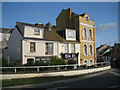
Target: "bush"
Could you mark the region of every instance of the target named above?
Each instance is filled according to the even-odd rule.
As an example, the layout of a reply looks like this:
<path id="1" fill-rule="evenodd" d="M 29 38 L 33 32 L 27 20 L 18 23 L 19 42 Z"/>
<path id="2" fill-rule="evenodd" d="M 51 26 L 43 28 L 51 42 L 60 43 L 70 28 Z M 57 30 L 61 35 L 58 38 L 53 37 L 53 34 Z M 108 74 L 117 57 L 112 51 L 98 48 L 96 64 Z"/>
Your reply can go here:
<path id="1" fill-rule="evenodd" d="M 72 59 L 73 60 L 68 60 L 68 64 L 76 64 L 76 61 Z"/>
<path id="2" fill-rule="evenodd" d="M 2 67 L 8 67 L 9 66 L 8 61 L 4 58 L 2 58 Z"/>
<path id="3" fill-rule="evenodd" d="M 65 65 L 66 64 L 64 59 L 62 58 L 60 58 L 53 56 L 50 58 L 50 65 Z"/>

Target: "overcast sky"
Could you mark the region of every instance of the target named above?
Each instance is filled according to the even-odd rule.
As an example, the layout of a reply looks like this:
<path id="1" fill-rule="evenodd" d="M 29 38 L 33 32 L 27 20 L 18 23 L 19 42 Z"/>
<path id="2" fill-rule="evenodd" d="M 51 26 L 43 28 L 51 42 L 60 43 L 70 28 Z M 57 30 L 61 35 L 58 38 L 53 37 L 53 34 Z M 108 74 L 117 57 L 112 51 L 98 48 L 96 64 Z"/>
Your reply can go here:
<path id="1" fill-rule="evenodd" d="M 66 9 L 71 8 L 74 13 L 81 14 L 85 12 L 87 12 L 90 16 L 91 19 L 95 21 L 96 33 L 96 45 L 97 47 L 103 44 L 113 45 L 115 41 L 118 41 L 118 3 L 116 2 L 84 2 L 70 2 L 72 3 L 66 2 L 61 3 L 59 2 L 55 2 L 57 3 L 52 2 L 46 3 L 48 2 L 42 3 L 44 2 L 35 2 L 37 3 L 29 2 L 12 2 L 3 2 L 2 5 L 2 27 L 5 28 L 13 28 L 15 25 L 17 21 L 28 23 L 32 23 L 34 24 L 38 22 L 41 23 L 45 24 L 50 21 L 52 23 L 50 24 L 56 25 L 56 19 L 59 14 L 62 10 L 62 9 Z"/>

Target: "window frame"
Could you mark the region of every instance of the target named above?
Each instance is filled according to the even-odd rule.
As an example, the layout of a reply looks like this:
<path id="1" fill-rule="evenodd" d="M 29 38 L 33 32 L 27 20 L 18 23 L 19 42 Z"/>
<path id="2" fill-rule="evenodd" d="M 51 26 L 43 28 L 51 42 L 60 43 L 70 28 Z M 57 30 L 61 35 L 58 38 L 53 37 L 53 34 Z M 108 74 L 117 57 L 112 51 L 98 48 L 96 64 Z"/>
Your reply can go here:
<path id="1" fill-rule="evenodd" d="M 89 31 L 89 38 L 91 41 L 93 37 L 92 33 L 92 30 L 90 28 Z M 90 33 L 90 31 L 91 31 L 91 32 Z"/>
<path id="2" fill-rule="evenodd" d="M 71 48 L 71 53 L 75 53 L 75 49 L 75 43 L 71 43 Z M 73 49 L 74 49 L 73 51 L 72 49 Z M 73 44 L 73 47 L 72 46 Z"/>
<path id="3" fill-rule="evenodd" d="M 88 52 L 87 47 L 88 49 L 87 45 L 88 44 L 84 44 L 83 47 L 83 53 L 86 57 L 88 54 Z M 86 51 L 85 49 L 85 45 L 86 45 Z"/>
<path id="4" fill-rule="evenodd" d="M 69 53 L 69 43 L 65 43 L 64 46 L 64 51 L 65 53 Z M 67 52 L 66 50 L 67 48 Z M 66 46 L 65 47 L 65 45 L 66 45 Z"/>
<path id="5" fill-rule="evenodd" d="M 40 29 L 34 29 L 34 35 L 40 35 Z"/>
<path id="6" fill-rule="evenodd" d="M 36 46 L 35 42 L 30 42 L 30 51 L 31 52 L 36 52 Z M 31 45 L 32 44 L 34 44 L 34 46 Z M 33 47 L 33 51 L 32 50 Z"/>
<path id="7" fill-rule="evenodd" d="M 48 42 L 46 44 L 45 42 L 46 50 L 46 54 L 53 54 L 54 50 L 53 52 L 53 44 L 54 43 Z M 50 53 L 50 48 L 49 44 L 51 44 L 52 46 L 51 52 Z"/>
<path id="8" fill-rule="evenodd" d="M 89 55 L 93 55 L 93 45 L 90 44 L 89 47 Z M 90 48 L 90 46 L 91 46 L 91 47 Z"/>
<path id="9" fill-rule="evenodd" d="M 84 26 L 83 29 L 83 38 L 87 39 L 87 30 Z"/>

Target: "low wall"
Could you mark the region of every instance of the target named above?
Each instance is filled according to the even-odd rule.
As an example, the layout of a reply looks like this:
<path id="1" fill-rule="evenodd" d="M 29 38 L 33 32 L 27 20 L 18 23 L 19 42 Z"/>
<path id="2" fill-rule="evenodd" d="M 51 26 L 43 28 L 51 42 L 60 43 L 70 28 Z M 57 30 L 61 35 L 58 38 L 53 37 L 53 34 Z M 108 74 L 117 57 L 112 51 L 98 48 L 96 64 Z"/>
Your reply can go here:
<path id="1" fill-rule="evenodd" d="M 36 73 L 22 74 L 2 74 L 2 79 L 0 78 L 2 80 L 9 79 L 14 79 L 21 78 L 25 78 L 38 77 L 45 77 L 58 76 L 66 76 L 79 75 L 91 73 L 101 71 L 107 70 L 111 68 L 111 66 L 105 66 L 107 67 L 103 67 L 91 69 L 81 70 L 67 71 L 56 72 L 44 73 Z M 0 76 L 1 78 L 1 74 Z"/>

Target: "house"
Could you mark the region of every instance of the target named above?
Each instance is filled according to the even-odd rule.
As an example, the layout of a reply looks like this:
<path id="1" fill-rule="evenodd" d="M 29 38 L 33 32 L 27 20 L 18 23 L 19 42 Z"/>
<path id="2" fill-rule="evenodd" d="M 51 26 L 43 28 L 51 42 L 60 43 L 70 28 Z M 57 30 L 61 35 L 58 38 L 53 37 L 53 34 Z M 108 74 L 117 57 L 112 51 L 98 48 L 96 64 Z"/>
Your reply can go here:
<path id="1" fill-rule="evenodd" d="M 5 55 L 8 53 L 4 51 L 6 50 L 4 49 L 6 49 L 8 45 L 8 41 L 10 36 L 10 33 L 12 29 L 4 28 L 0 28 L 0 58 L 5 57 Z"/>
<path id="2" fill-rule="evenodd" d="M 20 22 L 17 22 L 13 30 L 8 43 L 8 59 L 9 57 L 10 61 L 19 60 L 21 61 L 21 64 L 25 64 L 29 62 L 30 61 L 34 62 L 38 60 L 44 61 L 45 62 L 50 59 L 51 56 L 56 56 L 64 58 L 65 61 L 67 62 L 67 61 L 72 59 L 76 61 L 76 62 L 79 66 L 84 65 L 89 66 L 93 66 L 96 61 L 96 45 L 95 28 L 94 21 L 91 19 L 89 14 L 87 13 L 81 14 L 79 15 L 73 12 L 72 12 L 71 8 L 67 9 L 68 10 L 63 9 L 56 19 L 56 26 L 51 26 L 51 24 L 50 22 L 45 25 L 40 23 L 32 24 Z"/>
<path id="3" fill-rule="evenodd" d="M 115 43 L 113 49 L 111 53 L 111 67 L 114 68 L 120 68 L 120 43 Z"/>
<path id="4" fill-rule="evenodd" d="M 55 56 L 62 57 L 66 60 L 73 59 L 77 60 L 77 62 L 79 65 L 80 67 L 80 50 L 79 52 L 80 46 L 80 44 L 77 40 L 76 42 L 76 37 L 74 37 L 74 40 L 71 40 L 68 35 L 69 31 L 69 29 L 66 29 L 68 32 L 65 33 L 65 36 L 69 37 L 66 39 L 63 38 L 57 33 L 56 32 L 55 26 L 51 26 L 50 22 L 45 25 L 40 23 L 32 24 L 20 22 L 16 22 L 16 24 L 11 34 L 8 45 L 8 56 L 11 62 L 15 60 L 20 60 L 22 65 L 30 62 L 40 61 L 44 61 L 43 62 L 49 61 L 51 56 Z M 74 31 L 74 36 L 76 36 L 76 30 L 72 30 Z"/>
<path id="5" fill-rule="evenodd" d="M 112 47 L 105 44 L 104 45 L 100 45 L 102 46 L 96 48 L 97 58 L 97 62 L 110 62 L 111 53 L 112 51 Z"/>
<path id="6" fill-rule="evenodd" d="M 59 29 L 59 33 L 64 33 L 63 32 L 62 30 L 67 29 L 65 28 L 70 29 L 76 30 L 76 40 L 80 42 L 80 64 L 83 65 L 91 66 L 95 64 L 93 63 L 96 63 L 96 43 L 95 28 L 95 24 L 94 24 L 95 22 L 91 19 L 89 14 L 87 13 L 80 14 L 80 15 L 73 12 L 72 12 L 71 8 L 67 9 L 63 9 L 56 19 L 56 27 L 58 31 Z M 62 35 L 64 34 L 60 34 Z"/>

